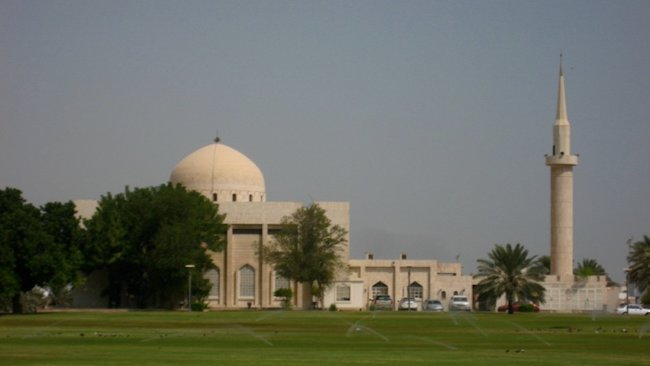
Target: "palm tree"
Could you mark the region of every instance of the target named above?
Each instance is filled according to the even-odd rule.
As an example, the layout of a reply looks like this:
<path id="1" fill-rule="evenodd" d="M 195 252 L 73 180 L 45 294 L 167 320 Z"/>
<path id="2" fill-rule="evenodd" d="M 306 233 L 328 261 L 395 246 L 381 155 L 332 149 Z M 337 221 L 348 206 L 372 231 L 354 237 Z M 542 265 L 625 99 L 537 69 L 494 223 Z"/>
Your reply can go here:
<path id="1" fill-rule="evenodd" d="M 549 274 L 551 269 L 551 257 L 548 255 L 544 255 L 539 257 L 538 256 L 538 261 L 542 267 L 543 266 L 545 269 L 545 274 Z"/>
<path id="2" fill-rule="evenodd" d="M 629 254 L 627 258 L 629 263 L 629 280 L 636 285 L 641 292 L 644 292 L 650 285 L 650 238 L 644 235 L 644 240 L 632 244 Z"/>
<path id="3" fill-rule="evenodd" d="M 488 254 L 489 259 L 478 259 L 478 273 L 474 276 L 482 278 L 478 285 L 479 297 L 488 298 L 497 298 L 505 294 L 508 306 L 508 313 L 512 315 L 515 299 L 522 301 L 531 300 L 544 303 L 544 287 L 537 282 L 544 280 L 545 268 L 533 255 L 529 257 L 528 250 L 518 243 L 513 247 L 509 243 L 504 246 L 499 244 Z"/>
<path id="4" fill-rule="evenodd" d="M 574 270 L 574 274 L 579 277 L 600 276 L 608 276 L 605 270 L 595 259 L 584 258 L 578 265 Z"/>

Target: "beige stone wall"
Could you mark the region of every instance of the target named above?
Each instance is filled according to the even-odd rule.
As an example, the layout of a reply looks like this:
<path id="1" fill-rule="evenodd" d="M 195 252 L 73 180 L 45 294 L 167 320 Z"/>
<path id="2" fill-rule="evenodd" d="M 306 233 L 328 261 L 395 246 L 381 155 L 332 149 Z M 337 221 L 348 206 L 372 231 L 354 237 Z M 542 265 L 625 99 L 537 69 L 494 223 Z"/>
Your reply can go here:
<path id="1" fill-rule="evenodd" d="M 566 312 L 588 312 L 601 311 L 612 312 L 616 309 L 617 303 L 618 287 L 607 287 L 607 276 L 592 276 L 585 278 L 570 276 L 562 276 L 548 275 L 543 284 L 546 290 L 546 303 L 542 305 L 542 309 L 547 311 Z"/>

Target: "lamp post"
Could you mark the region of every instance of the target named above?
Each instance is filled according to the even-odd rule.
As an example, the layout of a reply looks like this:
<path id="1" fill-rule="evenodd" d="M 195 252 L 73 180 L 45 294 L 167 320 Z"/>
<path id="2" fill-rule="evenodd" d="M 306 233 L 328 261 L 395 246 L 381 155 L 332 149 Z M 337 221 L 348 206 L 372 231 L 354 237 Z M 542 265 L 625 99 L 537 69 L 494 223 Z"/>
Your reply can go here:
<path id="1" fill-rule="evenodd" d="M 408 272 L 407 289 L 408 307 L 409 312 L 411 309 L 411 271 L 412 267 L 410 266 L 407 267 Z"/>
<path id="2" fill-rule="evenodd" d="M 625 291 L 625 304 L 627 310 L 629 303 L 629 282 L 630 284 L 629 277 L 629 269 L 627 266 L 624 270 L 625 274 L 625 281 L 626 279 L 625 286 L 626 290 Z"/>
<path id="3" fill-rule="evenodd" d="M 192 269 L 196 266 L 192 264 L 188 264 L 184 267 L 188 269 L 188 312 L 191 312 L 191 281 Z"/>
<path id="4" fill-rule="evenodd" d="M 628 265 L 629 266 L 624 269 L 626 276 L 626 294 L 625 299 L 626 311 L 629 307 L 629 289 L 630 281 L 629 274 L 630 270 L 629 265 L 630 265 L 629 260 L 630 253 L 632 248 L 632 243 L 633 239 L 631 236 L 626 242 L 626 243 L 628 247 L 628 257 L 626 258 L 628 261 Z"/>

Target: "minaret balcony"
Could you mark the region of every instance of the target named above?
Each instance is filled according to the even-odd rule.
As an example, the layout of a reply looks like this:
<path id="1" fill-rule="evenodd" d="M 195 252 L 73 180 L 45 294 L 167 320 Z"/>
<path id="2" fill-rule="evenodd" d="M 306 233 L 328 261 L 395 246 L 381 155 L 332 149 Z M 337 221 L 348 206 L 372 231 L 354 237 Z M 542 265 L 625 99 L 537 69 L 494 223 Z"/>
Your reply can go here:
<path id="1" fill-rule="evenodd" d="M 547 167 L 548 166 L 573 166 L 578 165 L 578 160 L 579 160 L 577 155 L 565 155 L 561 154 L 559 155 L 550 155 L 545 157 Z"/>

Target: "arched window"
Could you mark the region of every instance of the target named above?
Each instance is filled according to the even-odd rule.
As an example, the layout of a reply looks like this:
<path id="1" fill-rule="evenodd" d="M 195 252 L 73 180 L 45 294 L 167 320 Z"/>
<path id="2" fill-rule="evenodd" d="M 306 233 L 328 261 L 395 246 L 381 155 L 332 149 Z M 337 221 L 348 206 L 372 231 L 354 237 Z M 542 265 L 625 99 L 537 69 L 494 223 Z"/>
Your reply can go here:
<path id="1" fill-rule="evenodd" d="M 212 197 L 212 201 L 215 202 L 217 202 L 218 197 L 217 193 L 213 193 Z"/>
<path id="2" fill-rule="evenodd" d="M 233 193 L 232 196 L 232 201 L 235 202 L 237 201 L 237 195 Z"/>
<path id="3" fill-rule="evenodd" d="M 251 193 L 249 196 L 249 202 L 253 202 L 253 196 Z"/>
<path id="4" fill-rule="evenodd" d="M 239 271 L 239 297 L 244 298 L 251 299 L 255 297 L 255 271 L 250 265 L 244 265 Z"/>
<path id="5" fill-rule="evenodd" d="M 388 286 L 382 282 L 376 282 L 372 287 L 372 294 L 373 298 L 375 298 L 379 295 L 388 295 Z"/>
<path id="6" fill-rule="evenodd" d="M 423 287 L 417 282 L 412 282 L 407 290 L 407 294 L 411 295 L 410 296 L 410 297 L 418 299 L 422 299 L 423 291 Z"/>
<path id="7" fill-rule="evenodd" d="M 284 288 L 288 289 L 290 288 L 290 284 L 288 279 L 276 273 L 275 276 L 275 285 L 274 290 L 282 289 Z"/>
<path id="8" fill-rule="evenodd" d="M 447 298 L 447 294 L 446 291 L 442 291 L 441 294 L 441 299 L 444 300 Z"/>
<path id="9" fill-rule="evenodd" d="M 210 282 L 211 286 L 211 288 L 209 294 L 209 298 L 214 298 L 218 299 L 220 295 L 220 273 L 218 269 L 212 269 L 208 271 L 207 271 L 205 275 L 205 278 Z"/>

